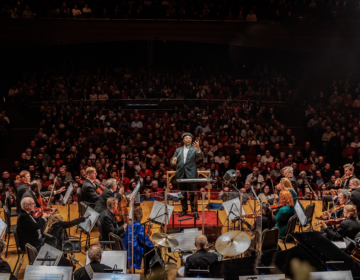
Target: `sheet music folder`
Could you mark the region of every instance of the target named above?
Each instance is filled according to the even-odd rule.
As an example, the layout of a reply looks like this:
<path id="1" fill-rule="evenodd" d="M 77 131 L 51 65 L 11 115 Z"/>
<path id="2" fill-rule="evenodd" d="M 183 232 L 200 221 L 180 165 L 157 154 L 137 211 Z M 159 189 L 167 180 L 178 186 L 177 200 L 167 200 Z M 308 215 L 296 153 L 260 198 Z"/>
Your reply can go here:
<path id="1" fill-rule="evenodd" d="M 112 280 L 116 279 L 123 280 L 140 280 L 140 274 L 129 274 L 111 273 L 94 273 L 93 275 L 93 279 L 91 280 Z"/>
<path id="2" fill-rule="evenodd" d="M 84 217 L 90 214 L 90 216 L 89 218 L 85 220 L 85 222 L 79 224 L 78 227 L 88 233 L 91 232 L 91 231 L 95 225 L 98 218 L 99 218 L 100 214 L 90 207 L 87 207 L 87 208 L 84 214 Z"/>
<path id="3" fill-rule="evenodd" d="M 51 246 L 45 243 L 41 248 L 33 264 L 33 265 L 38 266 L 57 266 L 63 254 L 63 252 L 54 247 Z M 56 259 L 56 261 L 38 261 L 38 259 L 48 259 L 46 258 L 52 259 Z"/>
<path id="4" fill-rule="evenodd" d="M 10 277 L 11 273 L 0 273 L 0 280 L 10 280 Z"/>
<path id="5" fill-rule="evenodd" d="M 0 238 L 4 238 L 3 237 L 6 231 L 7 225 L 0 217 Z"/>
<path id="6" fill-rule="evenodd" d="M 73 184 L 71 183 L 66 192 L 64 196 L 62 201 L 61 202 L 62 205 L 66 205 L 68 202 L 68 200 L 73 190 Z"/>
<path id="7" fill-rule="evenodd" d="M 154 201 L 154 203 L 151 212 L 149 216 L 150 219 L 156 219 L 152 221 L 152 222 L 160 224 L 165 224 L 165 219 L 166 215 L 164 215 L 166 210 L 165 203 L 160 202 L 158 201 Z M 174 206 L 168 204 L 167 207 L 168 213 L 166 221 L 166 224 L 168 224 L 171 216 L 174 209 Z"/>
<path id="8" fill-rule="evenodd" d="M 116 264 L 117 268 L 118 269 L 123 269 L 123 273 L 126 273 L 127 265 L 127 251 L 103 251 L 102 255 L 101 264 L 107 265 L 108 266 L 113 269 Z M 88 257 L 88 251 L 86 254 L 86 265 L 90 263 L 90 259 Z"/>
<path id="9" fill-rule="evenodd" d="M 56 267 L 46 266 L 26 265 L 24 276 L 23 280 L 46 280 L 50 279 L 55 280 L 72 280 L 72 275 L 73 267 L 71 266 L 60 266 Z"/>

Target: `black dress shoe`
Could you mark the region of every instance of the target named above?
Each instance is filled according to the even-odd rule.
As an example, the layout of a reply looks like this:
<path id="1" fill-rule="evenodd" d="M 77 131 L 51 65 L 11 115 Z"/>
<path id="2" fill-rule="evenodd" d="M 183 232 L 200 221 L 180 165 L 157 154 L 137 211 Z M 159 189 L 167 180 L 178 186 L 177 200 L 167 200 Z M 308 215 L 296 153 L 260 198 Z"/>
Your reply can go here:
<path id="1" fill-rule="evenodd" d="M 188 213 L 186 211 L 182 211 L 179 215 L 179 217 L 182 217 Z"/>
<path id="2" fill-rule="evenodd" d="M 194 213 L 194 218 L 195 216 L 196 220 L 199 220 L 200 219 L 198 213 Z"/>

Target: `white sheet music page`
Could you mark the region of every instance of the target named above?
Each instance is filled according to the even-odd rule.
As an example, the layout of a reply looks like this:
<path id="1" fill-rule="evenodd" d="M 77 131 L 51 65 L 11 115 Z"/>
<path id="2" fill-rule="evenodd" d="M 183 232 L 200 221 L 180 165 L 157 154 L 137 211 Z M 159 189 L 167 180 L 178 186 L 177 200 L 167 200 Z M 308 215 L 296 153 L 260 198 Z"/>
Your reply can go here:
<path id="1" fill-rule="evenodd" d="M 310 279 L 313 280 L 353 280 L 352 274 L 351 271 L 328 271 L 326 272 L 314 272 L 310 273 L 311 277 Z"/>
<path id="2" fill-rule="evenodd" d="M 123 273 L 126 273 L 127 263 L 127 251 L 103 251 L 101 262 L 101 264 L 107 265 L 113 269 L 114 269 L 115 265 L 117 266 L 117 269 L 123 269 Z M 86 264 L 90 264 L 90 259 L 88 258 L 88 254 L 86 254 Z"/>
<path id="3" fill-rule="evenodd" d="M 72 278 L 72 272 L 73 268 L 72 267 L 56 266 L 55 267 L 45 266 L 27 265 L 25 271 L 24 278 L 22 279 L 27 280 L 50 280 L 48 279 L 55 280 L 71 280 Z"/>
<path id="4" fill-rule="evenodd" d="M 37 266 L 56 266 L 60 260 L 60 259 L 63 254 L 63 252 L 54 247 L 51 246 L 45 243 L 41 248 L 34 262 L 34 265 Z M 58 259 L 55 261 L 39 261 L 36 259 L 47 259 L 45 258 L 54 259 Z"/>
<path id="5" fill-rule="evenodd" d="M 165 203 L 163 203 L 158 201 L 154 201 L 154 203 L 151 212 L 149 216 L 150 219 L 155 219 L 156 222 L 163 224 L 165 224 L 165 208 L 166 210 Z M 168 204 L 167 207 L 168 212 L 167 219 L 167 225 L 169 222 L 169 220 L 171 216 L 174 209 L 174 206 Z M 156 219 L 154 218 L 157 217 Z"/>
<path id="6" fill-rule="evenodd" d="M 196 250 L 195 244 L 194 246 L 196 236 L 202 233 L 202 231 L 189 231 L 185 233 L 172 233 L 171 236 L 172 236 L 178 240 L 179 244 L 176 248 L 171 248 L 171 252 L 173 252 L 176 250 L 174 249 L 179 249 L 183 251 L 192 250 Z"/>
<path id="7" fill-rule="evenodd" d="M 95 273 L 93 274 L 93 278 L 92 280 L 131 280 L 140 280 L 140 274 L 129 274 L 111 273 Z"/>
<path id="8" fill-rule="evenodd" d="M 232 220 L 237 217 L 235 216 L 240 216 L 240 202 L 239 198 L 234 198 L 236 199 L 229 200 L 225 202 L 223 202 L 224 210 L 225 208 L 226 213 L 230 220 Z M 242 215 L 245 215 L 246 213 L 243 207 L 242 208 Z M 231 213 L 229 217 L 230 209 L 232 213 Z"/>
<path id="9" fill-rule="evenodd" d="M 85 212 L 84 216 L 86 216 L 90 214 L 90 216 L 89 218 L 85 220 L 85 222 L 79 224 L 80 227 L 87 232 L 90 232 L 95 225 L 96 222 L 100 214 L 94 210 L 90 207 L 88 207 Z"/>

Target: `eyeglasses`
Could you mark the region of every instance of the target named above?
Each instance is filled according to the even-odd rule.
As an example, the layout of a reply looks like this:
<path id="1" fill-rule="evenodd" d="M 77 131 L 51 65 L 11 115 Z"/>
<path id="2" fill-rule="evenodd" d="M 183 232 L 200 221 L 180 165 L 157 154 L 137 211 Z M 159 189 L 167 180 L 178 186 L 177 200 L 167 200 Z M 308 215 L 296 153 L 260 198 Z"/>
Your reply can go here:
<path id="1" fill-rule="evenodd" d="M 30 203 L 26 205 L 33 206 L 31 205 L 36 205 L 36 203 Z"/>

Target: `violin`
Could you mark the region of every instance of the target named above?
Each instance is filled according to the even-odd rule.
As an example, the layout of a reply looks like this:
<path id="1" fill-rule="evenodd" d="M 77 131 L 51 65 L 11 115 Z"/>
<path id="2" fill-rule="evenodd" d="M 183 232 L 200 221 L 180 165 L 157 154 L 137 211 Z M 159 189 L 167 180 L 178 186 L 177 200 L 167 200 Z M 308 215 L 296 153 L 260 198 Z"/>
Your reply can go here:
<path id="1" fill-rule="evenodd" d="M 323 191 L 323 194 L 327 195 L 335 193 L 336 194 L 340 191 L 344 189 L 340 189 L 334 190 L 336 189 L 332 189 L 330 190 Z M 347 191 L 351 192 L 353 190 L 351 189 L 347 189 Z"/>
<path id="2" fill-rule="evenodd" d="M 152 235 L 152 227 L 153 227 L 150 221 L 144 228 L 145 232 L 145 235 L 149 237 L 150 236 Z M 152 219 L 148 218 L 148 222 L 149 221 Z"/>
<path id="3" fill-rule="evenodd" d="M 122 195 L 122 197 L 121 201 L 119 201 L 118 209 L 114 212 L 115 220 L 116 218 L 117 222 L 121 222 L 128 223 L 129 221 L 129 215 L 126 200 L 125 195 Z M 123 186 L 120 180 L 117 176 L 116 172 L 114 172 L 110 175 L 114 178 L 115 178 L 121 189 Z"/>
<path id="4" fill-rule="evenodd" d="M 282 204 L 274 204 L 276 205 L 271 205 L 269 208 L 273 210 L 278 209 L 286 205 Z"/>
<path id="5" fill-rule="evenodd" d="M 321 221 L 317 223 L 314 224 L 314 226 L 316 226 L 320 224 L 324 223 L 331 226 L 332 225 L 336 225 L 340 224 L 343 220 L 346 220 L 346 218 L 339 218 L 337 219 L 330 219 L 325 221 Z"/>
<path id="6" fill-rule="evenodd" d="M 333 213 L 333 212 L 341 209 L 346 205 L 344 204 L 340 205 L 333 207 L 330 211 L 329 209 L 328 213 Z"/>
<path id="7" fill-rule="evenodd" d="M 245 214 L 247 215 L 242 215 L 241 217 L 239 216 L 234 219 L 233 220 L 235 221 L 240 219 L 240 218 L 255 219 L 263 215 L 255 214 Z"/>
<path id="8" fill-rule="evenodd" d="M 96 182 L 93 183 L 97 186 L 96 192 L 100 195 L 102 194 L 104 190 L 103 186 L 99 184 Z"/>

